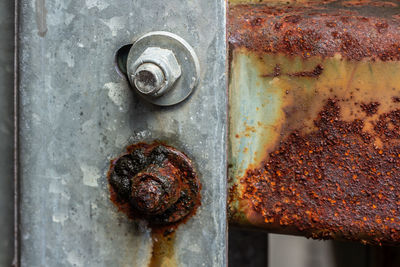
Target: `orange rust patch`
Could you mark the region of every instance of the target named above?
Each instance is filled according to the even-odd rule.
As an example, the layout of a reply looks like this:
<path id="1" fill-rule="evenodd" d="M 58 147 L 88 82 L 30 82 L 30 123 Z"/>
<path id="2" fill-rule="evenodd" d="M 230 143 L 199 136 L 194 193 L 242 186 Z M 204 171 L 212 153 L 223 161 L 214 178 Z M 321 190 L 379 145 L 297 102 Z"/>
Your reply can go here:
<path id="1" fill-rule="evenodd" d="M 305 58 L 313 56 L 333 56 L 336 52 L 348 59 L 359 60 L 366 58 L 373 58 L 387 61 L 400 59 L 400 36 L 396 34 L 400 26 L 398 11 L 391 6 L 398 4 L 390 1 L 385 2 L 379 1 L 334 1 L 326 4 L 306 4 L 295 6 L 243 5 L 235 5 L 230 7 L 228 17 L 228 36 L 229 44 L 233 47 L 244 47 L 251 51 L 262 53 L 284 53 L 288 55 L 299 55 Z M 277 75 L 279 70 L 272 75 Z"/>
<path id="2" fill-rule="evenodd" d="M 351 1 L 346 1 L 342 2 L 342 5 L 346 7 L 363 6 L 368 6 L 385 7 L 397 7 L 398 5 L 398 4 L 394 2 L 384 1 L 380 1 L 362 0 L 353 0 Z"/>
<path id="3" fill-rule="evenodd" d="M 173 267 L 178 265 L 177 260 L 175 256 L 175 246 L 176 234 L 175 232 L 171 234 L 166 235 L 162 232 L 158 231 L 152 231 L 152 239 L 153 243 L 152 250 L 152 256 L 150 262 L 148 266 L 151 267 L 159 267 L 161 266 L 166 267 Z"/>
<path id="4" fill-rule="evenodd" d="M 243 198 L 251 203 L 252 209 L 258 214 L 263 216 L 265 223 L 289 227 L 306 234 L 311 234 L 315 238 L 326 238 L 339 237 L 348 239 L 367 240 L 372 243 L 395 243 L 400 242 L 400 109 L 381 114 L 375 123 L 371 133 L 363 132 L 364 122 L 361 118 L 350 121 L 341 121 L 339 99 L 328 99 L 314 124 L 317 130 L 309 133 L 303 133 L 296 130 L 280 141 L 278 148 L 269 154 L 269 158 L 262 163 L 260 167 L 248 171 L 241 182 L 244 189 Z M 373 142 L 376 137 L 382 141 L 383 149 L 377 149 Z M 366 106 L 375 106 L 375 103 L 367 103 Z"/>

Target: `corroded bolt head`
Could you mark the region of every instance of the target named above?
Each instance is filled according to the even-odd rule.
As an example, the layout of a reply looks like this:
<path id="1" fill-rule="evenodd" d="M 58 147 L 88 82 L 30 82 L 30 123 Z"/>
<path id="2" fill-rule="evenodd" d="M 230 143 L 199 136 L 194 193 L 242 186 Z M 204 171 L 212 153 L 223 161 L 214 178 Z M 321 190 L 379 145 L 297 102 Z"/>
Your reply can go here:
<path id="1" fill-rule="evenodd" d="M 149 213 L 153 213 L 157 212 L 162 204 L 162 200 L 164 193 L 164 191 L 160 183 L 151 179 L 142 180 L 135 184 L 132 192 L 132 198 L 135 205 L 138 209 L 144 212 Z"/>
<path id="2" fill-rule="evenodd" d="M 131 218 L 143 219 L 147 220 L 152 227 L 164 225 L 171 225 L 180 221 L 184 218 L 193 215 L 200 203 L 200 184 L 196 173 L 191 161 L 186 155 L 172 147 L 155 142 L 151 144 L 143 143 L 135 144 L 127 147 L 127 152 L 119 157 L 111 161 L 108 177 L 110 185 L 111 200 L 124 212 Z"/>
<path id="3" fill-rule="evenodd" d="M 151 165 L 145 170 L 139 173 L 133 178 L 131 198 L 132 202 L 137 209 L 146 214 L 159 214 L 165 211 L 173 205 L 180 198 L 181 181 L 180 172 L 171 164 L 166 160 L 161 166 Z"/>

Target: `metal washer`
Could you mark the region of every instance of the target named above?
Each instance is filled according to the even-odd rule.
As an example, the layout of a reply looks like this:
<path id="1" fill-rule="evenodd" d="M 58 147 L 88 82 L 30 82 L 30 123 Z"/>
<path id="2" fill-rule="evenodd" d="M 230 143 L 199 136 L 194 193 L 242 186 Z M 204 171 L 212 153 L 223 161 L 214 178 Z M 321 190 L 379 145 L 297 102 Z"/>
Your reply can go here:
<path id="1" fill-rule="evenodd" d="M 151 103 L 161 106 L 169 106 L 177 104 L 183 101 L 191 94 L 198 83 L 200 72 L 200 64 L 194 49 L 182 38 L 172 33 L 163 31 L 156 31 L 145 34 L 134 42 L 130 50 L 127 61 L 127 73 L 129 77 L 135 70 L 130 69 L 130 65 L 134 63 L 148 47 L 157 47 L 171 50 L 174 54 L 181 68 L 182 72 L 181 76 L 175 83 L 171 89 L 163 95 L 159 97 L 152 97 L 141 94 L 137 89 L 136 91 L 139 95 Z"/>

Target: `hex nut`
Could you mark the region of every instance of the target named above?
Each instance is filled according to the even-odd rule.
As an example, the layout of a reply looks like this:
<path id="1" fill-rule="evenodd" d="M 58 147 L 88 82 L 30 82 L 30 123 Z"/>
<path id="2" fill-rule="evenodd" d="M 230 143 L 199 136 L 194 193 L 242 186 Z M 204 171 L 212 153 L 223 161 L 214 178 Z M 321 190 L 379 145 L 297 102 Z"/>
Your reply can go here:
<path id="1" fill-rule="evenodd" d="M 134 39 L 132 46 L 130 47 L 128 55 L 121 70 L 125 68 L 127 77 L 132 87 L 142 99 L 158 106 L 170 106 L 178 104 L 188 98 L 194 91 L 200 80 L 200 63 L 196 54 L 192 46 L 181 37 L 170 32 L 162 31 L 154 31 Z M 161 68 L 165 77 L 165 84 L 160 88 L 152 87 L 150 82 L 150 88 L 137 88 L 141 86 L 135 86 L 135 77 L 141 77 L 145 81 L 152 77 L 156 78 L 161 77 L 154 72 L 144 72 L 142 77 L 134 74 L 142 63 L 153 63 Z M 161 81 L 156 79 L 152 79 L 148 81 Z"/>
<path id="2" fill-rule="evenodd" d="M 131 85 L 135 87 L 138 91 L 138 92 L 147 96 L 158 97 L 164 94 L 170 90 L 181 75 L 181 68 L 174 54 L 171 50 L 157 47 L 150 47 L 146 49 L 132 65 L 128 66 L 129 70 L 128 73 L 130 73 L 129 78 Z"/>

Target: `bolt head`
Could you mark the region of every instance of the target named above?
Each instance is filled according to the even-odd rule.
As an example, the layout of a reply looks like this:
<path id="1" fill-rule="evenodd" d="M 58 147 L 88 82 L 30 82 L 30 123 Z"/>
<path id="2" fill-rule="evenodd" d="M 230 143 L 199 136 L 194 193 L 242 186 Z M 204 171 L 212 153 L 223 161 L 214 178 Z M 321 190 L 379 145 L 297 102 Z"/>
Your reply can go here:
<path id="1" fill-rule="evenodd" d="M 163 225 L 171 225 L 194 213 L 200 202 L 200 190 L 201 186 L 194 168 L 190 159 L 183 153 L 171 147 L 155 142 L 151 144 L 145 143 L 140 143 L 128 146 L 127 152 L 111 162 L 108 178 L 110 185 L 111 200 L 124 212 L 131 218 L 135 218 L 146 219 L 151 227 L 157 227 Z"/>
<path id="2" fill-rule="evenodd" d="M 162 204 L 162 199 L 164 194 L 164 190 L 162 188 L 161 184 L 154 180 L 150 178 L 151 179 L 145 179 L 134 185 L 134 189 L 132 192 L 132 199 L 134 202 L 137 209 L 148 214 L 151 213 L 158 213 L 159 208 Z"/>
<path id="3" fill-rule="evenodd" d="M 157 93 L 164 86 L 165 80 L 164 74 L 161 68 L 155 64 L 151 63 L 144 63 L 138 67 L 135 73 L 133 78 L 136 89 L 141 93 L 147 95 L 153 95 Z"/>
<path id="4" fill-rule="evenodd" d="M 150 47 L 146 49 L 132 65 L 128 67 L 129 78 L 132 85 L 142 94 L 154 97 L 158 97 L 164 94 L 170 90 L 181 75 L 181 68 L 173 52 L 170 50 L 157 47 Z"/>
<path id="5" fill-rule="evenodd" d="M 145 214 L 159 214 L 165 211 L 173 205 L 177 201 L 180 196 L 181 180 L 180 171 L 167 160 L 159 164 L 152 164 L 132 178 L 132 194 L 131 199 L 134 206 L 139 210 Z"/>

